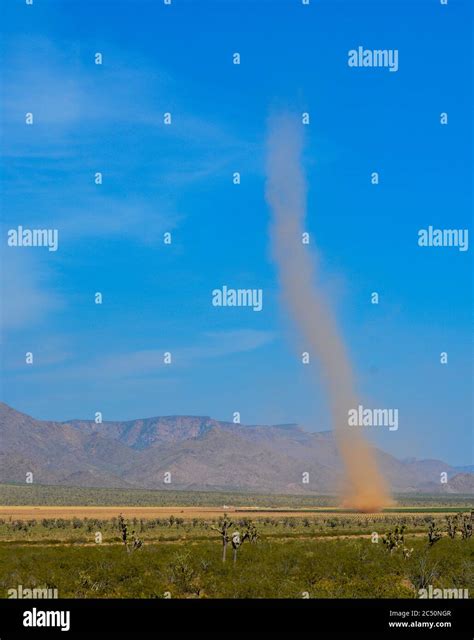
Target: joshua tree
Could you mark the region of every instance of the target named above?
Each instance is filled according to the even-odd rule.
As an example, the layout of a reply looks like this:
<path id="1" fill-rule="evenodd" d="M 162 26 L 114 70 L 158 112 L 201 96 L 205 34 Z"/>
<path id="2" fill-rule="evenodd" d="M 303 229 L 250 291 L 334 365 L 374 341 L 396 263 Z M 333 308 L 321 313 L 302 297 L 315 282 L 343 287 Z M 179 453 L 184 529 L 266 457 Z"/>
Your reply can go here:
<path id="1" fill-rule="evenodd" d="M 219 526 L 211 526 L 211 529 L 216 531 L 220 534 L 222 538 L 223 548 L 223 552 L 222 561 L 225 562 L 226 556 L 227 545 L 230 540 L 229 529 L 233 526 L 233 522 L 228 518 L 227 514 L 224 514 L 224 518 L 219 520 Z"/>
<path id="2" fill-rule="evenodd" d="M 141 540 L 135 535 L 135 531 L 132 531 L 132 545 L 128 547 L 128 552 L 133 551 L 139 549 L 143 544 Z"/>
<path id="3" fill-rule="evenodd" d="M 456 537 L 456 534 L 459 522 L 459 517 L 457 513 L 455 516 L 446 516 L 447 526 L 447 531 L 450 538 L 453 539 Z"/>
<path id="4" fill-rule="evenodd" d="M 474 510 L 469 514 L 463 514 L 461 524 L 462 528 L 461 529 L 461 535 L 463 540 L 467 540 L 468 538 L 472 537 L 473 530 L 474 514 Z"/>
<path id="5" fill-rule="evenodd" d="M 118 523 L 121 534 L 123 544 L 124 544 L 127 551 L 129 553 L 142 547 L 142 541 L 135 535 L 135 531 L 133 529 L 131 536 L 132 541 L 129 544 L 128 537 L 128 526 L 121 513 L 118 519 Z"/>
<path id="6" fill-rule="evenodd" d="M 404 537 L 405 525 L 401 526 L 396 526 L 393 532 L 391 529 L 386 536 L 382 536 L 382 541 L 385 546 L 391 555 L 395 551 L 400 548 L 404 548 Z"/>
<path id="7" fill-rule="evenodd" d="M 259 534 L 256 526 L 252 521 L 248 521 L 246 530 L 243 536 L 242 537 L 242 542 L 247 539 L 253 544 L 257 543 L 259 536 Z"/>
<path id="8" fill-rule="evenodd" d="M 124 518 L 122 514 L 120 514 L 118 518 L 118 524 L 121 535 L 122 541 L 125 546 L 127 546 L 128 528 Z"/>
<path id="9" fill-rule="evenodd" d="M 254 524 L 250 522 L 247 525 L 247 529 L 243 535 L 241 536 L 239 532 L 235 531 L 232 535 L 231 541 L 234 552 L 233 555 L 234 565 L 236 562 L 237 556 L 237 552 L 240 546 L 248 539 L 251 543 L 256 543 L 258 538 L 258 533 L 256 528 Z"/>
<path id="10" fill-rule="evenodd" d="M 389 531 L 386 536 L 382 536 L 382 541 L 385 546 L 387 550 L 391 554 L 400 549 L 405 559 L 408 559 L 411 555 L 413 551 L 413 548 L 409 549 L 409 548 L 405 546 L 404 535 L 405 529 L 405 525 L 395 527 L 394 531 Z"/>
<path id="11" fill-rule="evenodd" d="M 428 536 L 428 543 L 430 547 L 434 545 L 442 536 L 442 534 L 436 526 L 435 520 L 431 520 L 429 525 Z"/>

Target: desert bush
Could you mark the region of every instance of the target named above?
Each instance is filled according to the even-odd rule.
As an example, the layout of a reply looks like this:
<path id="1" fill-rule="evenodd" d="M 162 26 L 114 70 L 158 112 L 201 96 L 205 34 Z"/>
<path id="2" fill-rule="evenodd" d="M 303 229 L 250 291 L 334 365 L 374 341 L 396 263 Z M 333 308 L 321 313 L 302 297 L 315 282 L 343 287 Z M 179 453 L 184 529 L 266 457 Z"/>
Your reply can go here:
<path id="1" fill-rule="evenodd" d="M 416 590 L 429 588 L 427 587 L 434 584 L 439 574 L 438 569 L 438 563 L 431 560 L 424 552 L 417 560 L 410 572 L 410 578 Z"/>
<path id="2" fill-rule="evenodd" d="M 201 589 L 199 585 L 198 573 L 193 567 L 191 563 L 191 555 L 189 551 L 184 553 L 179 553 L 175 555 L 169 565 L 169 579 L 171 584 L 182 594 L 194 594 L 199 596 Z"/>
<path id="3" fill-rule="evenodd" d="M 16 584 L 31 588 L 35 584 L 48 584 L 59 590 L 59 598 L 115 598 L 132 597 L 161 598 L 167 590 L 175 597 L 267 598 L 299 598 L 305 590 L 313 597 L 344 598 L 392 597 L 415 598 L 418 590 L 430 584 L 444 588 L 467 588 L 474 595 L 473 539 L 465 540 L 444 538 L 431 548 L 421 539 L 405 540 L 415 551 L 407 560 L 399 553 L 389 554 L 381 544 L 371 544 L 370 539 L 346 540 L 289 539 L 283 542 L 262 538 L 258 545 L 246 545 L 236 565 L 222 563 L 216 552 L 216 542 L 208 531 L 206 538 L 195 542 L 187 550 L 180 541 L 164 545 L 148 544 L 138 553 L 123 553 L 123 543 L 115 545 L 38 547 L 25 544 L 16 544 L 14 553 L 5 545 L 0 545 L 0 597 L 5 597 L 7 589 Z"/>

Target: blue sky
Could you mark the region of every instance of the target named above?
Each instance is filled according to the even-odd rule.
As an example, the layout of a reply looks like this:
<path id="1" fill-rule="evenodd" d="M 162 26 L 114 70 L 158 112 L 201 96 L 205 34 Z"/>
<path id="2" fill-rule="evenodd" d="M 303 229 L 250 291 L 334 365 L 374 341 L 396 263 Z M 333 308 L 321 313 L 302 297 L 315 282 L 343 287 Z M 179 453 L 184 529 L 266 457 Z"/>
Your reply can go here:
<path id="1" fill-rule="evenodd" d="M 399 430 L 370 433 L 376 443 L 400 457 L 439 457 L 453 464 L 472 464 L 472 250 L 461 252 L 455 247 L 421 248 L 416 243 L 419 228 L 469 228 L 472 208 L 472 11 L 469 0 L 450 0 L 446 7 L 433 0 L 314 0 L 306 7 L 298 1 L 173 1 L 171 7 L 156 1 L 98 2 L 35 0 L 32 6 L 12 0 L 3 3 L 2 76 L 3 322 L 2 399 L 18 409 L 44 419 L 92 418 L 100 410 L 106 420 L 175 414 L 209 415 L 227 421 L 238 410 L 244 423 L 300 422 L 313 431 L 330 428 L 325 396 L 312 374 L 318 364 L 301 365 L 303 345 L 288 323 L 270 250 L 268 206 L 265 201 L 265 136 L 269 114 L 282 109 L 311 114 L 306 128 L 305 168 L 308 182 L 308 228 L 319 251 L 325 282 L 353 360 L 361 400 L 366 406 L 399 408 Z M 222 286 L 263 289 L 264 309 L 212 307 L 211 291 Z M 360 45 L 370 49 L 399 49 L 399 70 L 349 68 L 346 53 Z M 59 229 L 59 249 L 7 247 L 7 231 L 17 227 Z M 163 365 L 163 352 L 172 352 L 173 364 Z M 371 185 L 371 172 L 380 172 L 380 185 Z M 34 365 L 25 364 L 25 352 L 34 352 Z M 448 112 L 448 126 L 440 126 L 440 112 Z M 103 172 L 103 185 L 94 184 L 95 171 Z M 373 290 L 380 294 L 379 305 L 369 303 Z M 172 113 L 172 125 L 163 125 L 163 113 Z M 163 244 L 163 233 L 172 232 L 172 245 Z M 25 125 L 25 113 L 33 112 L 34 125 Z M 241 185 L 232 184 L 234 171 L 241 172 Z M 96 291 L 103 293 L 103 305 L 93 303 Z M 103 53 L 103 65 L 94 64 L 95 52 Z M 233 52 L 241 53 L 241 65 L 232 64 Z M 448 352 L 448 365 L 440 365 L 441 351 Z"/>

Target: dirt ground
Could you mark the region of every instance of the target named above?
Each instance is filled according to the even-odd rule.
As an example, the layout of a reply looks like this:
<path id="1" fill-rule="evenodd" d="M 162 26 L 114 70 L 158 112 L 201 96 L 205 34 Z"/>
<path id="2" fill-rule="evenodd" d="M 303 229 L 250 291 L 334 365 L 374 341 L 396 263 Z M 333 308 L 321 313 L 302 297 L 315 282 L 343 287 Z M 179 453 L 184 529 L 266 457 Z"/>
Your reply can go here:
<path id="1" fill-rule="evenodd" d="M 212 519 L 220 517 L 225 513 L 235 513 L 235 509 L 230 506 L 226 509 L 217 507 L 189 507 L 179 506 L 175 507 L 105 506 L 0 506 L 0 519 L 29 519 L 56 518 L 71 519 L 75 517 L 82 518 L 110 519 L 117 516 L 121 513 L 128 518 L 138 518 L 147 519 L 177 517 L 185 519 Z M 244 517 L 251 514 L 255 516 L 268 517 L 301 517 L 305 515 L 316 515 L 312 513 L 293 511 L 271 511 L 239 508 L 238 513 Z"/>
<path id="2" fill-rule="evenodd" d="M 121 513 L 127 518 L 139 518 L 144 519 L 167 518 L 171 516 L 187 519 L 217 519 L 225 513 L 233 513 L 237 516 L 258 518 L 267 517 L 281 518 L 291 517 L 326 518 L 330 516 L 327 508 L 318 511 L 298 510 L 279 511 L 251 508 L 215 507 L 186 507 L 182 506 L 172 507 L 110 506 L 0 506 L 0 519 L 6 520 L 13 519 L 30 520 L 48 518 L 61 518 L 65 519 L 80 518 L 92 518 L 105 520 L 115 518 Z M 335 516 L 348 517 L 374 516 L 382 517 L 386 515 L 397 516 L 396 511 L 389 514 L 359 514 L 339 512 L 335 510 L 331 515 Z M 425 511 L 422 515 L 429 515 Z M 400 516 L 404 513 L 401 509 Z M 412 511 L 411 515 L 415 515 Z"/>

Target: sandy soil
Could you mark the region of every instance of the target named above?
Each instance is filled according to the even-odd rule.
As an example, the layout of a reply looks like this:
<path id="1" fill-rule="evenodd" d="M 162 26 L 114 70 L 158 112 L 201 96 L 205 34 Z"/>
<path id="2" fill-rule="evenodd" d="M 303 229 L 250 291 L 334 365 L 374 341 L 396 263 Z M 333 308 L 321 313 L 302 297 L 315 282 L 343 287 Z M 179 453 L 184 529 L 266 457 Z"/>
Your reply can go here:
<path id="1" fill-rule="evenodd" d="M 146 519 L 177 517 L 188 519 L 198 518 L 203 519 L 211 519 L 220 517 L 225 513 L 235 513 L 235 509 L 231 507 L 226 509 L 215 507 L 185 507 L 181 506 L 175 507 L 93 506 L 0 506 L 0 519 L 7 519 L 12 518 L 16 519 L 61 518 L 65 519 L 84 518 L 110 519 L 117 516 L 121 513 L 128 518 L 139 518 Z M 255 516 L 266 517 L 300 517 L 306 514 L 296 511 L 271 511 L 239 508 L 238 513 L 244 517 L 251 514 Z"/>
<path id="2" fill-rule="evenodd" d="M 80 518 L 112 519 L 121 513 L 127 518 L 135 518 L 147 519 L 177 517 L 185 519 L 215 519 L 226 513 L 233 514 L 234 518 L 239 516 L 243 518 L 248 517 L 258 518 L 266 517 L 283 518 L 287 517 L 312 518 L 319 517 L 324 518 L 341 516 L 346 518 L 355 517 L 359 518 L 377 516 L 382 518 L 386 515 L 397 516 L 396 511 L 388 514 L 360 514 L 335 512 L 331 514 L 327 512 L 327 508 L 318 513 L 317 509 L 311 512 L 294 510 L 282 511 L 262 510 L 251 507 L 247 508 L 240 507 L 236 508 L 230 507 L 226 509 L 222 507 L 169 507 L 111 506 L 0 506 L 0 518 L 5 520 L 14 519 L 30 520 L 48 518 L 61 518 L 65 519 Z M 403 515 L 416 515 L 415 513 L 407 514 Z M 429 515 L 425 511 L 422 515 Z M 404 514 L 401 509 L 400 515 Z"/>

